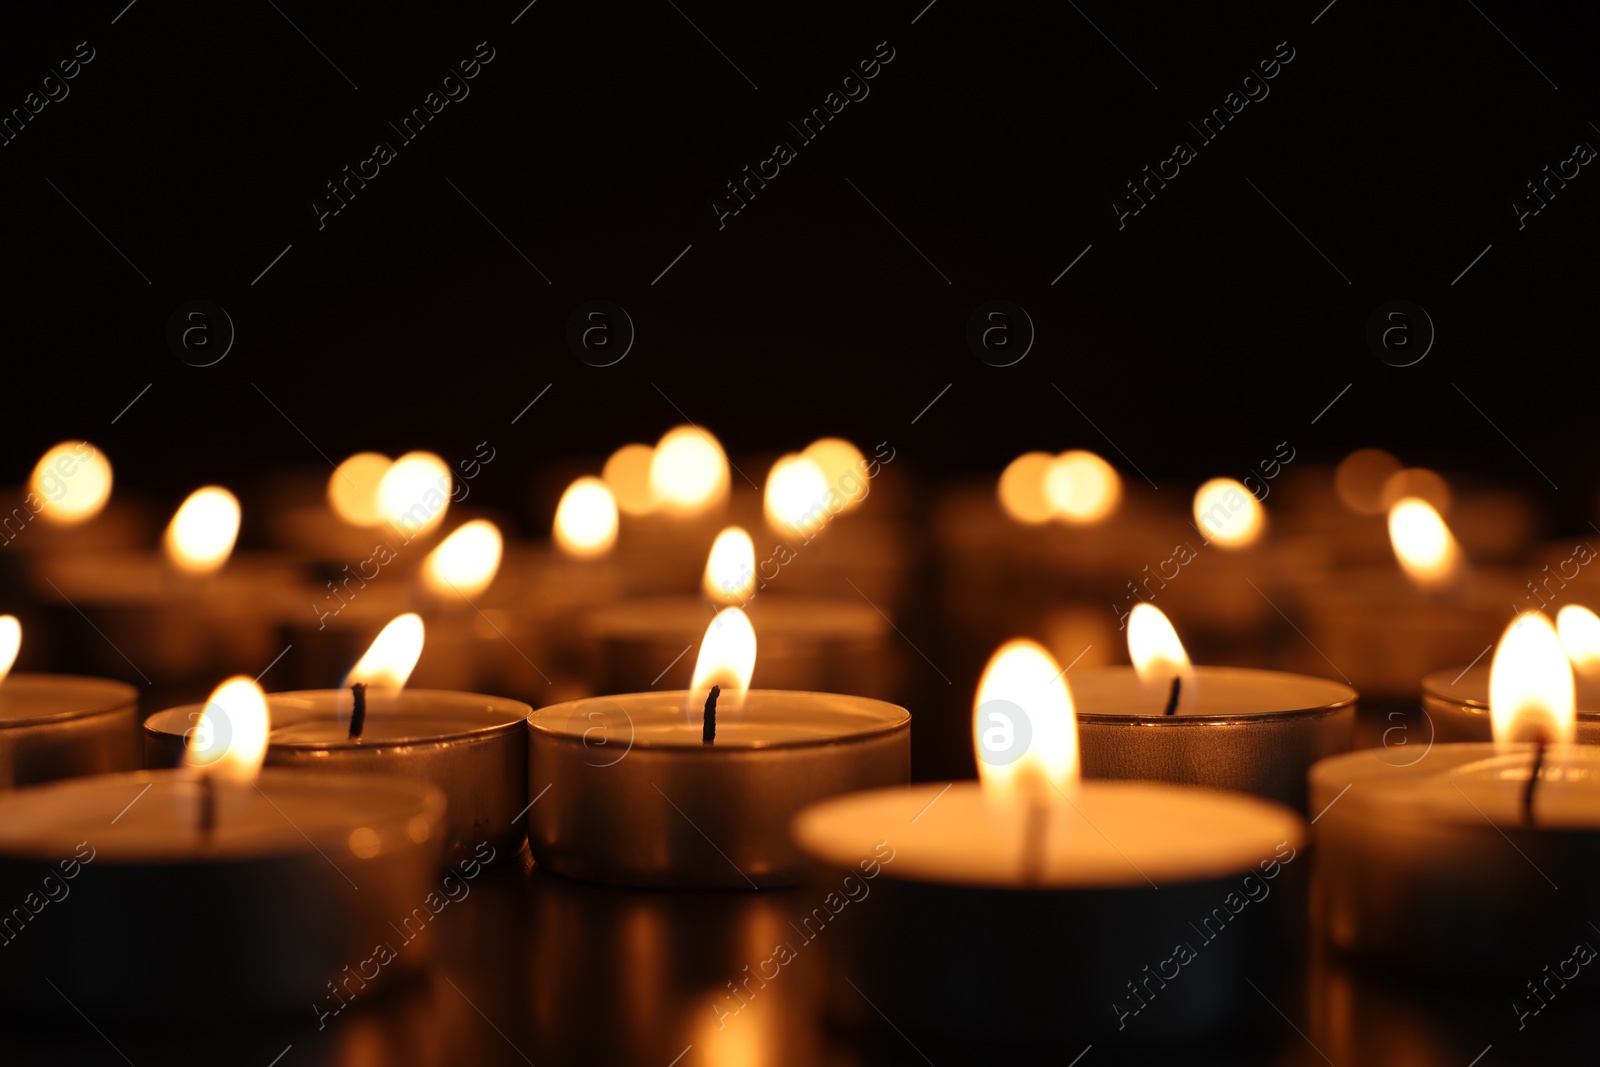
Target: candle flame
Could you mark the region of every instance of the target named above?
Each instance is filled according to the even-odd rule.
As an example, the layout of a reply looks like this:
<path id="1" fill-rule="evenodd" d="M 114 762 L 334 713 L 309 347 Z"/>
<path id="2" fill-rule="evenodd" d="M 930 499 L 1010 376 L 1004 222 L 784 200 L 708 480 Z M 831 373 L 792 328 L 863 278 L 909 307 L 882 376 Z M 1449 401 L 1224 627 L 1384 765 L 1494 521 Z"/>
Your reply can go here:
<path id="1" fill-rule="evenodd" d="M 559 547 L 569 556 L 588 559 L 605 555 L 616 542 L 618 523 L 617 506 L 611 492 L 600 479 L 586 475 L 574 481 L 563 494 L 557 508 L 553 526 L 553 535 Z"/>
<path id="2" fill-rule="evenodd" d="M 8 676 L 20 650 L 21 638 L 21 628 L 18 619 L 11 615 L 2 615 L 0 619 L 0 684 Z"/>
<path id="3" fill-rule="evenodd" d="M 454 594 L 466 598 L 482 593 L 493 582 L 501 562 L 503 546 L 502 537 L 497 527 L 490 521 L 479 519 L 468 522 L 451 533 L 426 557 L 423 568 L 424 583 L 437 595 Z"/>
<path id="4" fill-rule="evenodd" d="M 774 530 L 789 532 L 808 539 L 824 527 L 837 509 L 829 509 L 830 490 L 827 479 L 819 465 L 811 459 L 799 454 L 789 454 L 779 458 L 774 464 L 767 478 L 764 494 L 764 511 L 767 522 Z"/>
<path id="5" fill-rule="evenodd" d="M 1120 501 L 1122 493 L 1121 479 L 1113 467 L 1098 455 L 1088 451 L 1074 450 L 1063 453 L 1051 462 L 1045 473 L 1045 494 L 1056 515 L 1071 524 L 1090 524 L 1103 519 L 1114 511 Z"/>
<path id="6" fill-rule="evenodd" d="M 1546 743 L 1572 742 L 1576 734 L 1575 687 L 1572 668 L 1553 624 L 1540 612 L 1523 612 L 1508 627 L 1495 650 L 1490 673 L 1489 710 L 1494 740 L 1498 746 L 1542 737 Z"/>
<path id="7" fill-rule="evenodd" d="M 987 664 L 975 696 L 973 723 L 975 749 L 980 780 L 985 793 L 1008 801 L 1024 795 L 1037 802 L 1055 802 L 1059 793 L 1070 796 L 1080 775 L 1077 726 L 1071 694 L 1058 663 L 1045 648 L 1032 640 L 1014 639 L 999 648 Z"/>
<path id="8" fill-rule="evenodd" d="M 95 517 L 108 501 L 112 487 L 112 473 L 109 461 L 87 441 L 66 441 L 53 446 L 39 460 L 30 477 L 30 492 L 42 503 L 41 516 L 61 525 L 76 525 Z"/>
<path id="9" fill-rule="evenodd" d="M 1170 620 L 1160 609 L 1149 603 L 1139 603 L 1129 614 L 1127 626 L 1130 657 L 1143 688 L 1159 710 L 1164 709 L 1175 678 L 1181 680 L 1179 710 L 1192 706 L 1196 692 L 1195 677 L 1191 662 Z"/>
<path id="10" fill-rule="evenodd" d="M 858 506 L 867 494 L 866 461 L 862 453 L 850 442 L 842 438 L 830 437 L 817 440 L 807 446 L 801 454 L 815 463 L 823 473 L 827 486 L 843 500 L 840 511 L 849 511 Z"/>
<path id="11" fill-rule="evenodd" d="M 602 478 L 622 513 L 631 516 L 645 515 L 654 510 L 657 502 L 651 489 L 650 472 L 655 450 L 650 445 L 634 443 L 622 446 L 607 459 L 602 471 Z"/>
<path id="12" fill-rule="evenodd" d="M 409 537 L 432 529 L 442 522 L 449 505 L 452 489 L 450 468 L 440 457 L 430 452 L 414 451 L 402 455 L 380 477 L 377 492 L 377 504 L 382 520 L 394 525 Z"/>
<path id="13" fill-rule="evenodd" d="M 202 574 L 214 572 L 225 564 L 234 546 L 240 526 L 240 505 L 232 493 L 218 486 L 209 486 L 194 491 L 177 510 L 166 531 L 165 546 L 168 557 L 177 567 L 189 573 Z"/>
<path id="14" fill-rule="evenodd" d="M 658 442 L 653 454 L 649 476 L 652 492 L 658 504 L 679 513 L 703 512 L 721 504 L 727 496 L 730 482 L 728 461 L 720 443 L 706 431 L 690 424 L 669 430 Z"/>
<path id="15" fill-rule="evenodd" d="M 222 683 L 210 696 L 202 710 L 198 724 L 190 733 L 182 764 L 217 778 L 250 781 L 255 778 L 264 760 L 267 748 L 270 722 L 266 699 L 260 687 L 249 677 L 235 676 Z"/>
<path id="16" fill-rule="evenodd" d="M 414 613 L 405 613 L 390 621 L 377 636 L 367 651 L 352 669 L 344 684 L 346 688 L 355 683 L 364 683 L 373 689 L 399 690 L 403 688 L 420 658 L 424 642 L 424 626 L 421 617 Z"/>
<path id="17" fill-rule="evenodd" d="M 1011 519 L 1029 525 L 1038 525 L 1049 521 L 1054 516 L 1054 507 L 1046 493 L 1045 480 L 1055 459 L 1046 452 L 1030 452 L 1018 456 L 1002 472 L 997 489 L 1001 507 Z"/>
<path id="18" fill-rule="evenodd" d="M 1556 620 L 1557 631 L 1566 654 L 1575 667 L 1586 674 L 1600 671 L 1600 616 L 1588 608 L 1570 603 L 1559 610 Z"/>
<path id="19" fill-rule="evenodd" d="M 710 550 L 703 579 L 703 589 L 713 602 L 724 606 L 742 603 L 749 599 L 755 584 L 755 550 L 750 536 L 739 526 L 730 526 L 719 533 Z"/>
<path id="20" fill-rule="evenodd" d="M 1266 520 L 1265 511 L 1256 496 L 1240 482 L 1227 478 L 1215 478 L 1203 484 L 1196 493 L 1193 504 L 1193 513 L 1199 528 L 1208 541 L 1225 548 L 1243 548 L 1255 542 L 1264 531 Z"/>
<path id="21" fill-rule="evenodd" d="M 381 524 L 386 516 L 379 502 L 379 486 L 393 464 L 387 456 L 373 452 L 362 452 L 350 456 L 338 466 L 330 477 L 327 488 L 327 496 L 331 508 L 340 519 L 349 524 L 360 527 L 372 527 Z"/>
<path id="22" fill-rule="evenodd" d="M 1398 560 L 1410 579 L 1421 589 L 1437 589 L 1450 583 L 1460 569 L 1460 552 L 1454 538 L 1438 512 L 1424 500 L 1410 497 L 1397 501 L 1390 510 L 1388 520 L 1391 543 Z"/>
<path id="23" fill-rule="evenodd" d="M 712 685 L 722 686 L 717 708 L 735 711 L 741 710 L 748 690 L 756 659 L 756 637 L 749 619 L 739 607 L 728 607 L 718 612 L 707 628 L 697 659 L 688 696 L 689 711 L 698 711 Z"/>

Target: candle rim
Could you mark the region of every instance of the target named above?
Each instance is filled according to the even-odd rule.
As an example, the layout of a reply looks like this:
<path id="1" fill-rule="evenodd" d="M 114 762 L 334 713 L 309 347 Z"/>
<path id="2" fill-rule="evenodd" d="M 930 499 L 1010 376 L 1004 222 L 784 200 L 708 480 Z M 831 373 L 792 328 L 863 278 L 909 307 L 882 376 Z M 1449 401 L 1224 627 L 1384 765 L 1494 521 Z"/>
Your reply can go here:
<path id="1" fill-rule="evenodd" d="M 1429 673 L 1422 678 L 1421 691 L 1424 698 L 1433 697 L 1452 705 L 1452 709 L 1471 716 L 1488 716 L 1488 688 L 1490 668 L 1489 664 L 1476 664 L 1467 668 L 1452 668 Z M 1576 712 L 1579 722 L 1600 722 L 1600 708 L 1586 709 L 1580 706 Z M 1585 687 L 1579 684 L 1578 689 L 1581 696 Z"/>
<path id="2" fill-rule="evenodd" d="M 85 708 L 71 708 L 22 717 L 8 717 L 0 707 L 0 730 L 51 723 L 118 713 L 137 706 L 139 695 L 137 688 L 125 682 L 93 676 L 37 672 L 11 672 L 0 685 L 0 705 L 4 702 L 6 689 L 16 692 L 36 687 L 42 691 L 47 686 L 67 682 L 84 687 L 102 690 L 103 697 Z"/>
<path id="3" fill-rule="evenodd" d="M 428 698 L 449 697 L 467 707 L 501 713 L 509 717 L 485 726 L 468 726 L 459 730 L 427 732 L 399 737 L 375 737 L 368 733 L 360 739 L 337 737 L 324 740 L 284 741 L 272 739 L 271 732 L 286 726 L 320 722 L 343 727 L 349 724 L 335 715 L 339 696 L 349 694 L 346 689 L 298 690 L 266 694 L 271 725 L 267 750 L 293 751 L 310 750 L 360 750 L 377 751 L 458 740 L 493 740 L 524 725 L 532 707 L 521 701 L 461 691 L 405 688 L 397 692 L 380 690 L 369 693 L 367 726 L 369 731 L 400 704 L 426 703 Z M 144 733 L 162 738 L 180 737 L 189 729 L 175 730 L 166 725 L 169 717 L 175 716 L 178 723 L 194 722 L 188 716 L 205 708 L 202 702 L 171 707 L 145 717 L 143 724 Z M 325 718 L 297 718 L 287 721 L 273 713 L 284 706 L 307 713 L 325 713 Z M 425 714 L 449 714 L 450 708 L 429 707 Z M 315 706 L 324 701 L 331 701 L 328 710 Z"/>
<path id="4" fill-rule="evenodd" d="M 629 749 L 702 753 L 709 757 L 717 751 L 779 750 L 852 744 L 910 729 L 911 713 L 900 705 L 870 697 L 799 690 L 749 689 L 746 695 L 747 702 L 753 698 L 832 697 L 874 705 L 893 713 L 890 720 L 844 734 L 765 741 L 729 736 L 730 729 L 739 725 L 724 718 L 716 745 L 708 746 L 702 743 L 698 722 L 686 722 L 684 740 L 640 738 L 636 735 L 630 740 Z M 530 734 L 584 746 L 585 737 L 549 726 L 536 720 L 542 715 L 565 720 L 582 705 L 598 701 L 613 702 L 635 698 L 649 698 L 663 701 L 680 714 L 689 697 L 688 690 L 663 690 L 647 692 L 597 696 L 562 702 L 532 710 L 526 719 Z"/>
<path id="5" fill-rule="evenodd" d="M 1127 665 L 1109 665 L 1083 668 L 1066 678 L 1073 694 L 1075 714 L 1079 722 L 1100 725 L 1155 725 L 1168 728 L 1205 725 L 1275 722 L 1291 719 L 1310 719 L 1333 715 L 1355 706 L 1359 700 L 1359 692 L 1348 684 L 1319 676 L 1260 668 L 1233 667 L 1209 665 L 1191 667 L 1197 685 L 1207 678 L 1262 679 L 1290 680 L 1315 684 L 1332 692 L 1340 691 L 1338 697 L 1322 703 L 1276 710 L 1229 712 L 1189 712 L 1165 716 L 1157 706 L 1146 712 L 1096 711 L 1088 704 L 1094 697 L 1092 690 L 1074 684 L 1075 679 L 1127 675 L 1137 680 L 1136 669 Z"/>

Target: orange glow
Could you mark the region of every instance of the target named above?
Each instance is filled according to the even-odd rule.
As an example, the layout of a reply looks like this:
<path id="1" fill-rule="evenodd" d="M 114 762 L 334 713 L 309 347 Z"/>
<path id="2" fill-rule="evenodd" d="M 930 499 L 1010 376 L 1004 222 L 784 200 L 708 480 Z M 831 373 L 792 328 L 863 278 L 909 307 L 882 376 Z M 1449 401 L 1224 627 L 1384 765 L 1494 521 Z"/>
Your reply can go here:
<path id="1" fill-rule="evenodd" d="M 0 684 L 4 681 L 14 664 L 20 650 L 21 638 L 20 624 L 16 617 L 11 615 L 0 616 Z"/>
<path id="2" fill-rule="evenodd" d="M 1542 737 L 1546 743 L 1572 742 L 1576 734 L 1576 705 L 1573 672 L 1554 625 L 1540 612 L 1523 612 L 1507 628 L 1495 650 L 1490 677 L 1489 710 L 1494 740 L 1498 746 Z"/>
<path id="3" fill-rule="evenodd" d="M 979 776 L 985 794 L 1006 801 L 1026 797 L 1034 802 L 1054 802 L 1075 789 L 1079 774 L 1077 725 L 1072 699 L 1060 666 L 1045 648 L 1032 640 L 1014 639 L 1001 646 L 988 661 L 974 700 L 973 729 Z M 1016 746 L 1026 744 L 1019 754 Z"/>
<path id="4" fill-rule="evenodd" d="M 1461 564 L 1460 553 L 1454 538 L 1436 510 L 1424 500 L 1407 498 L 1396 502 L 1389 512 L 1388 523 L 1392 547 L 1400 564 L 1413 582 L 1423 589 L 1437 589 L 1450 583 L 1457 575 Z"/>
<path id="5" fill-rule="evenodd" d="M 768 525 L 775 530 L 789 532 L 808 538 L 826 526 L 833 514 L 829 507 L 829 486 L 823 470 L 812 460 L 795 452 L 781 457 L 775 462 L 767 478 L 764 494 L 764 512 Z"/>
<path id="6" fill-rule="evenodd" d="M 1383 505 L 1387 508 L 1406 498 L 1415 498 L 1425 501 L 1442 514 L 1450 512 L 1452 497 L 1448 485 L 1440 475 L 1430 470 L 1419 468 L 1407 468 L 1396 472 L 1386 480 L 1380 494 Z"/>
<path id="7" fill-rule="evenodd" d="M 259 686 L 249 677 L 235 676 L 222 683 L 211 695 L 204 706 L 198 723 L 190 735 L 183 759 L 185 765 L 217 778 L 250 781 L 255 778 L 265 758 L 270 722 L 265 696 Z"/>
<path id="8" fill-rule="evenodd" d="M 177 510 L 166 531 L 165 546 L 168 557 L 178 568 L 193 574 L 204 574 L 216 571 L 226 563 L 234 546 L 240 526 L 240 508 L 237 499 L 226 489 L 214 485 L 194 491 Z"/>
<path id="9" fill-rule="evenodd" d="M 449 505 L 452 488 L 450 468 L 441 458 L 431 452 L 416 451 L 404 454 L 392 464 L 380 479 L 377 492 L 377 502 L 382 519 L 413 535 L 430 530 L 442 522 Z"/>
<path id="10" fill-rule="evenodd" d="M 689 424 L 669 430 L 658 442 L 653 454 L 649 475 L 651 490 L 658 504 L 679 513 L 703 512 L 723 503 L 728 494 L 730 478 L 727 459 L 720 443 L 705 431 Z"/>
<path id="11" fill-rule="evenodd" d="M 497 527 L 491 522 L 480 519 L 468 522 L 451 533 L 426 557 L 423 568 L 423 579 L 428 588 L 437 595 L 453 594 L 471 598 L 487 589 L 494 579 L 501 561 L 503 546 L 502 537 Z"/>
<path id="12" fill-rule="evenodd" d="M 374 452 L 362 452 L 351 456 L 341 463 L 330 477 L 327 488 L 327 496 L 331 508 L 344 522 L 361 527 L 377 526 L 383 522 L 385 515 L 379 504 L 379 486 L 392 464 L 388 457 Z"/>
<path id="13" fill-rule="evenodd" d="M 703 589 L 711 600 L 720 605 L 731 605 L 748 600 L 755 586 L 755 550 L 750 536 L 740 527 L 730 526 L 719 533 L 711 548 L 703 578 Z"/>
<path id="14" fill-rule="evenodd" d="M 387 624 L 351 671 L 344 684 L 345 689 L 355 683 L 364 683 L 373 689 L 401 690 L 415 667 L 423 648 L 424 640 L 424 626 L 421 617 L 414 613 L 406 613 L 396 617 Z"/>
<path id="15" fill-rule="evenodd" d="M 1352 453 L 1341 462 L 1335 472 L 1335 489 L 1341 501 L 1353 512 L 1368 516 L 1383 514 L 1388 506 L 1382 497 L 1384 487 L 1389 478 L 1400 470 L 1400 463 L 1393 455 L 1381 449 L 1365 448 Z"/>
<path id="16" fill-rule="evenodd" d="M 1576 669 L 1587 675 L 1600 672 L 1600 616 L 1588 608 L 1577 605 L 1566 605 L 1559 610 L 1556 621 L 1557 631 L 1566 654 Z"/>
<path id="17" fill-rule="evenodd" d="M 1046 493 L 1045 480 L 1055 458 L 1045 452 L 1029 452 L 1018 457 L 1009 464 L 1001 474 L 998 485 L 998 495 L 1002 508 L 1011 519 L 1025 524 L 1038 525 L 1047 522 L 1054 516 L 1054 507 Z"/>
<path id="18" fill-rule="evenodd" d="M 1112 513 L 1120 501 L 1122 493 L 1121 479 L 1113 467 L 1099 456 L 1087 451 L 1073 450 L 1062 454 L 1051 462 L 1045 474 L 1045 494 L 1056 515 L 1068 523 L 1083 524 L 1097 522 Z"/>
<path id="19" fill-rule="evenodd" d="M 62 525 L 75 525 L 91 519 L 101 511 L 109 499 L 112 487 L 112 470 L 106 458 L 87 441 L 66 441 L 51 447 L 37 463 L 30 478 L 30 490 L 42 505 L 41 516 L 50 521 Z"/>
<path id="20" fill-rule="evenodd" d="M 850 442 L 841 438 L 831 437 L 817 440 L 805 448 L 801 455 L 813 461 L 823 473 L 827 485 L 843 502 L 839 509 L 841 513 L 855 509 L 867 495 L 866 463 L 863 454 Z"/>
<path id="21" fill-rule="evenodd" d="M 1193 513 L 1199 528 L 1208 541 L 1225 548 L 1242 548 L 1253 544 L 1262 534 L 1266 521 L 1265 512 L 1257 498 L 1240 482 L 1226 478 L 1217 478 L 1204 483 L 1195 494 Z"/>
<path id="22" fill-rule="evenodd" d="M 756 637 L 748 617 L 738 607 L 728 607 L 718 612 L 707 628 L 697 659 L 688 696 L 689 710 L 696 710 L 702 705 L 711 685 L 721 686 L 718 709 L 741 710 L 750 685 L 756 658 Z"/>
<path id="23" fill-rule="evenodd" d="M 624 514 L 631 516 L 645 515 L 655 509 L 657 501 L 651 489 L 650 474 L 654 451 L 651 445 L 634 443 L 622 446 L 607 459 L 602 471 L 602 479 L 612 494 L 618 509 Z"/>
<path id="24" fill-rule="evenodd" d="M 586 559 L 602 556 L 609 552 L 616 542 L 618 526 L 617 506 L 609 488 L 599 479 L 588 475 L 575 480 L 564 493 L 557 507 L 553 528 L 553 536 L 559 547 L 569 556 Z"/>

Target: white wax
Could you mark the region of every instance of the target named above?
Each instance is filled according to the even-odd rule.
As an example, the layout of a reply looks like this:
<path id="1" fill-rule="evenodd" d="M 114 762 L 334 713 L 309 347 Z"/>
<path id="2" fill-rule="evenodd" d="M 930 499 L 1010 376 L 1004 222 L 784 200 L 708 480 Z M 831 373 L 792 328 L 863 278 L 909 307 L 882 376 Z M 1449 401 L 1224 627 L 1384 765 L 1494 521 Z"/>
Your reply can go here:
<path id="1" fill-rule="evenodd" d="M 531 728 L 594 743 L 598 734 L 621 750 L 629 739 L 635 747 L 685 748 L 696 751 L 765 748 L 824 743 L 862 737 L 901 728 L 911 719 L 902 707 L 869 698 L 822 693 L 752 689 L 747 694 L 741 709 L 731 697 L 717 704 L 715 745 L 702 745 L 703 694 L 692 696 L 683 690 L 599 697 L 550 706 L 533 712 L 528 719 Z"/>
<path id="2" fill-rule="evenodd" d="M 1196 667 L 1185 683 L 1185 692 L 1176 717 L 1216 719 L 1233 719 L 1332 709 L 1354 703 L 1358 696 L 1352 687 L 1329 679 L 1280 671 L 1219 667 Z M 1072 672 L 1070 686 L 1076 712 L 1081 716 L 1133 716 L 1163 719 L 1169 684 L 1150 686 L 1143 684 L 1132 667 L 1105 667 Z"/>
<path id="3" fill-rule="evenodd" d="M 1145 782 L 1083 781 L 1067 799 L 1055 799 L 1048 816 L 1040 875 L 1029 887 L 1055 889 L 1134 888 L 1223 877 L 1287 858 L 1305 842 L 1302 819 L 1283 806 L 1242 794 Z M 1025 809 L 985 796 L 977 782 L 961 782 L 948 786 L 934 783 L 874 790 L 827 799 L 803 811 L 792 824 L 795 837 L 804 852 L 840 867 L 853 867 L 885 842 L 895 854 L 882 870 L 892 878 L 941 884 L 1009 888 L 1023 888 Z"/>
<path id="4" fill-rule="evenodd" d="M 132 686 L 111 680 L 67 675 L 12 673 L 0 684 L 0 729 L 109 712 L 132 705 L 137 699 L 137 692 Z"/>

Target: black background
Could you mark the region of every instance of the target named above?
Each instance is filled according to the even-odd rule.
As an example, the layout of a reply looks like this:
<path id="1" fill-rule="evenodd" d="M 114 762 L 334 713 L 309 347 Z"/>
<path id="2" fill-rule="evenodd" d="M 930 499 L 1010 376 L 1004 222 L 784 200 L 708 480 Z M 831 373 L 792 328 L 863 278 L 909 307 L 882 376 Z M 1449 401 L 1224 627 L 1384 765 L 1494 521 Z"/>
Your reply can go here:
<path id="1" fill-rule="evenodd" d="M 46 445 L 85 436 L 111 454 L 121 482 L 173 493 L 286 465 L 316 467 L 359 448 L 433 448 L 451 461 L 487 438 L 523 467 L 605 453 L 690 418 L 718 433 L 733 456 L 793 449 L 826 432 L 891 443 L 921 471 L 994 470 L 1024 448 L 1090 447 L 1159 479 L 1243 472 L 1281 440 L 1329 461 L 1362 444 L 1523 487 L 1572 525 L 1591 517 L 1594 371 L 1588 333 L 1598 179 L 1587 168 L 1519 232 L 1511 201 L 1580 140 L 1599 145 L 1590 58 L 1594 12 L 1474 2 L 1196 5 L 742 4 L 713 3 L 397 5 L 117 2 L 5 13 L 0 107 L 10 110 L 84 39 L 97 55 L 0 155 L 5 225 L 5 459 L 0 481 L 18 481 Z M 884 40 L 896 58 L 722 230 L 709 204 L 746 164 L 754 165 Z M 976 359 L 963 338 L 971 310 L 994 297 L 1027 307 L 1039 338 L 1021 364 L 997 369 Z M 608 369 L 585 365 L 564 343 L 568 315 L 593 297 L 627 307 L 639 334 L 629 357 Z M 1363 339 L 1369 314 L 1394 298 L 1426 307 L 1439 336 L 1426 360 L 1405 369 L 1381 363 Z M 165 343 L 168 316 L 197 297 L 225 306 L 238 330 L 233 352 L 209 369 L 184 365 Z M 484 40 L 495 60 L 408 146 L 389 130 Z M 1189 128 L 1286 40 L 1295 57 L 1210 146 Z M 1182 138 L 1199 156 L 1120 231 L 1110 201 Z M 319 231 L 312 202 L 383 139 L 399 156 Z M 484 494 L 520 494 L 519 481 L 502 478 Z M 513 427 L 510 420 L 548 384 L 552 390 Z"/>

